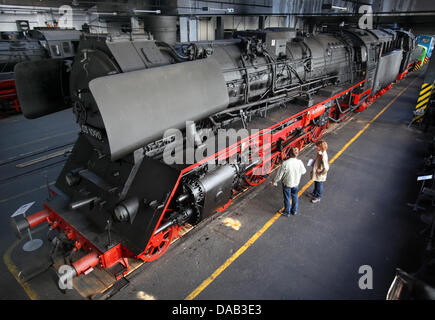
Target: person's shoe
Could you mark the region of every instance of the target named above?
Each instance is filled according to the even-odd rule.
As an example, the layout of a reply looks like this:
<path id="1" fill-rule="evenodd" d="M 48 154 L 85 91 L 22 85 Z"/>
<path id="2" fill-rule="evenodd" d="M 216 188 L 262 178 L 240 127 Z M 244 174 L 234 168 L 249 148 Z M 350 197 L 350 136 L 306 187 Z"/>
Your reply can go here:
<path id="1" fill-rule="evenodd" d="M 305 196 L 309 198 L 314 198 L 315 197 L 313 193 L 306 193 Z"/>
<path id="2" fill-rule="evenodd" d="M 287 214 L 284 210 L 286 209 L 280 209 L 278 212 L 282 215 L 286 217 L 289 217 L 290 215 L 288 212 Z"/>
<path id="3" fill-rule="evenodd" d="M 297 215 L 297 212 L 293 212 L 295 213 L 292 213 L 292 215 Z"/>
<path id="4" fill-rule="evenodd" d="M 320 199 L 316 198 L 315 198 L 311 200 L 312 203 L 316 203 L 320 202 Z"/>

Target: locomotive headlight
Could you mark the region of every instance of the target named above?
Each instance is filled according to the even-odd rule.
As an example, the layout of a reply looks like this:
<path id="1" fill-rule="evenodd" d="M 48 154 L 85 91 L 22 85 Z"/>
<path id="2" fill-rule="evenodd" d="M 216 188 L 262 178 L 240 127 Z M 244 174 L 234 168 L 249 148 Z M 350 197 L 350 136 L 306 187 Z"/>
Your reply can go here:
<path id="1" fill-rule="evenodd" d="M 115 207 L 114 212 L 116 219 L 120 222 L 127 222 L 129 218 L 129 215 L 127 210 L 123 205 L 119 205 Z"/>
<path id="2" fill-rule="evenodd" d="M 122 222 L 129 222 L 132 224 L 135 218 L 139 208 L 139 202 L 137 198 L 131 198 L 125 201 L 124 201 L 116 206 L 114 210 L 114 215 L 117 221 Z"/>

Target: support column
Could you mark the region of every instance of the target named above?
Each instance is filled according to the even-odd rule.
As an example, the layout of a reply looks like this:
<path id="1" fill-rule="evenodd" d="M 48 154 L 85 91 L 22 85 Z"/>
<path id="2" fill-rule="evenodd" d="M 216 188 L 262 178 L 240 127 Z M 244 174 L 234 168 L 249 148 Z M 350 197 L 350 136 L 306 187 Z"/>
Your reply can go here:
<path id="1" fill-rule="evenodd" d="M 223 17 L 219 16 L 216 19 L 216 31 L 215 38 L 216 40 L 223 39 L 224 39 L 224 24 Z"/>
<path id="2" fill-rule="evenodd" d="M 265 24 L 265 17 L 263 16 L 259 16 L 259 22 L 258 29 L 260 30 L 264 30 Z"/>
<path id="3" fill-rule="evenodd" d="M 197 41 L 197 20 L 195 19 L 191 19 L 187 17 L 180 17 L 180 42 L 186 42 Z"/>
<path id="4" fill-rule="evenodd" d="M 131 23 L 132 34 L 133 33 L 139 33 L 140 31 L 139 21 L 137 17 L 131 17 L 130 21 Z"/>

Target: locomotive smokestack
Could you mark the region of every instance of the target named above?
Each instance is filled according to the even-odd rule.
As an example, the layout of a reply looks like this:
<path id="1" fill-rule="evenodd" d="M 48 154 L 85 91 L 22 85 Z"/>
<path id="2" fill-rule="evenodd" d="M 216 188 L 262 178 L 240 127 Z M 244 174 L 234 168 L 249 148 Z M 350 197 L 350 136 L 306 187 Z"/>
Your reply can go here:
<path id="1" fill-rule="evenodd" d="M 161 41 L 167 43 L 171 45 L 175 44 L 177 40 L 177 16 L 147 16 L 144 20 L 144 29 L 149 32 L 153 35 L 155 40 Z"/>

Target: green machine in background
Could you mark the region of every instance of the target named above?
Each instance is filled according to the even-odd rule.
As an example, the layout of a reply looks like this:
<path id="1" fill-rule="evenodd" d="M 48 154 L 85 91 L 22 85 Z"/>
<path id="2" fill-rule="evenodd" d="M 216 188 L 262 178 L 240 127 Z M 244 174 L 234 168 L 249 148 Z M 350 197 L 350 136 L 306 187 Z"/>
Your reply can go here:
<path id="1" fill-rule="evenodd" d="M 421 48 L 421 52 L 417 60 L 417 62 L 415 66 L 414 70 L 418 70 L 427 62 L 426 57 L 427 57 L 427 53 L 428 49 L 424 46 L 422 45 L 418 45 L 419 48 Z"/>
<path id="2" fill-rule="evenodd" d="M 423 82 L 417 99 L 416 106 L 414 113 L 414 117 L 411 122 L 410 125 L 417 122 L 421 122 L 427 110 L 430 106 L 432 100 L 431 99 L 433 91 L 433 87 L 435 80 L 435 64 L 432 59 L 429 62 Z M 426 58 L 427 48 L 422 46 L 424 49 L 421 56 L 424 60 Z M 417 63 L 421 66 L 423 64 L 421 61 Z"/>

